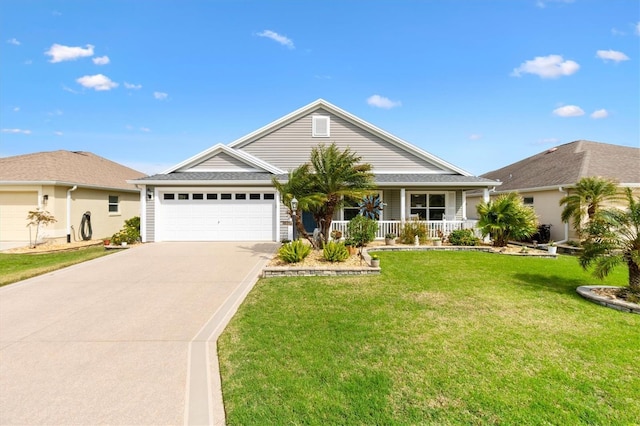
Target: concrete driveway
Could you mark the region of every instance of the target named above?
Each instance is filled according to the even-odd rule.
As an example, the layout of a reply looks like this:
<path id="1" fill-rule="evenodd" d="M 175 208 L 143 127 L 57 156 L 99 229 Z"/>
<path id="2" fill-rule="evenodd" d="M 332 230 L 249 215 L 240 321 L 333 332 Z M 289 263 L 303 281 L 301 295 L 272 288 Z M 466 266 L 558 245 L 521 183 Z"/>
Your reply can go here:
<path id="1" fill-rule="evenodd" d="M 0 288 L 0 424 L 224 424 L 215 341 L 226 324 L 255 282 L 260 271 L 277 247 L 277 243 L 153 243 L 134 248 L 18 283 Z"/>

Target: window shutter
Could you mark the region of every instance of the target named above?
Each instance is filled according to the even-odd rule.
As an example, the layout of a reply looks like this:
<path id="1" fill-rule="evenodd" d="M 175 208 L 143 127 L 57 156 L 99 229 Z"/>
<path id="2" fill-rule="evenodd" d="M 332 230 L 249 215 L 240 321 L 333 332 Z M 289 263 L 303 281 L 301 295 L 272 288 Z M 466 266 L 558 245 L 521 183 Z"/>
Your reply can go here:
<path id="1" fill-rule="evenodd" d="M 446 195 L 446 207 L 445 220 L 456 220 L 456 214 L 457 210 L 456 203 L 456 191 L 449 191 Z"/>

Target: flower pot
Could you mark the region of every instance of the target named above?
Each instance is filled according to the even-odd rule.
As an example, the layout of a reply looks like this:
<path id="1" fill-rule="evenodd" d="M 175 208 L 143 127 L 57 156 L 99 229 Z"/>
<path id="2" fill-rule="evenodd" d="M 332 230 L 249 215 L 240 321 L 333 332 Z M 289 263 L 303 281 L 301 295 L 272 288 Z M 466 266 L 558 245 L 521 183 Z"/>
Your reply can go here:
<path id="1" fill-rule="evenodd" d="M 380 259 L 371 259 L 371 267 L 379 267 L 380 265 Z"/>
<path id="2" fill-rule="evenodd" d="M 110 244 L 110 240 L 106 239 L 108 240 L 104 240 L 104 244 L 105 246 L 109 246 Z"/>
<path id="3" fill-rule="evenodd" d="M 346 246 L 350 255 L 355 255 L 357 252 L 357 248 L 354 246 Z"/>
<path id="4" fill-rule="evenodd" d="M 557 253 L 557 246 L 548 246 L 548 252 L 549 254 L 556 255 Z"/>
<path id="5" fill-rule="evenodd" d="M 396 240 L 394 239 L 396 238 L 385 238 L 385 244 L 388 245 L 395 245 Z"/>
<path id="6" fill-rule="evenodd" d="M 442 241 L 438 239 L 439 240 L 433 240 L 433 245 L 436 246 L 440 246 L 442 245 Z"/>

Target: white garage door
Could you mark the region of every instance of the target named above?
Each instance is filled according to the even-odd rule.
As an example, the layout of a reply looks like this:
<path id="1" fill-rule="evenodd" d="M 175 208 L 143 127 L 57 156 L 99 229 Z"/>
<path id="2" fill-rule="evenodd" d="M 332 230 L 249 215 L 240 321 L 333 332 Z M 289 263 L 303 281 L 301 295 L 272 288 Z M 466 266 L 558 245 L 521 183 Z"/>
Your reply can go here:
<path id="1" fill-rule="evenodd" d="M 160 193 L 159 211 L 157 212 L 156 241 L 273 241 L 275 237 L 275 224 L 274 220 L 275 202 L 275 194 L 269 193 L 190 192 L 171 191 Z"/>
<path id="2" fill-rule="evenodd" d="M 0 194 L 0 241 L 29 241 L 29 229 L 27 226 L 27 215 L 30 210 L 35 210 L 38 206 L 38 192 L 4 192 Z"/>

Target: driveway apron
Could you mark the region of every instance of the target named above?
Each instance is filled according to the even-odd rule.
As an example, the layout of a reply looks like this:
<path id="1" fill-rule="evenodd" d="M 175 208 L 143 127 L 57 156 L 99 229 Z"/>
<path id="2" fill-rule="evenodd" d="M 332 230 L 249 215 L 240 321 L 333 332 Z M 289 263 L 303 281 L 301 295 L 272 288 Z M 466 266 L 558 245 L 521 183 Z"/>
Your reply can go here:
<path id="1" fill-rule="evenodd" d="M 278 246 L 274 243 L 155 243 L 144 245 L 18 283 L 0 288 L 0 424 L 224 424 L 215 340 L 255 282 L 261 270 Z"/>

